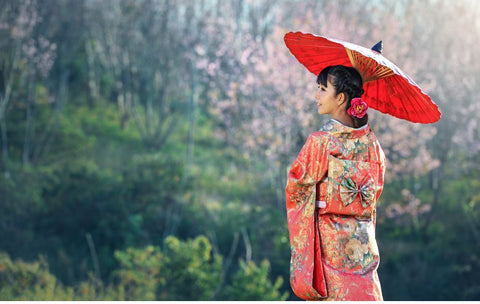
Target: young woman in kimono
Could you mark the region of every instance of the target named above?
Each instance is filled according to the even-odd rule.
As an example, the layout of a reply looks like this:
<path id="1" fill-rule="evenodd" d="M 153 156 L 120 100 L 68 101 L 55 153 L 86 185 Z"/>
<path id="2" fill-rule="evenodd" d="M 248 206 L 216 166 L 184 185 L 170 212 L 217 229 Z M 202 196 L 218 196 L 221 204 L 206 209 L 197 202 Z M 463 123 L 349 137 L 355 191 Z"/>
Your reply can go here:
<path id="1" fill-rule="evenodd" d="M 315 96 L 319 114 L 324 115 L 331 115 L 331 119 L 318 131 L 311 134 L 291 167 L 286 188 L 286 204 L 291 250 L 290 281 L 293 290 L 298 297 L 308 300 L 382 300 L 381 288 L 377 273 L 379 262 L 379 254 L 375 237 L 376 203 L 383 189 L 385 166 L 385 155 L 368 123 L 367 104 L 359 98 L 363 93 L 363 84 L 361 76 L 355 68 L 342 66 L 331 66 L 324 69 L 317 77 L 318 90 Z"/>

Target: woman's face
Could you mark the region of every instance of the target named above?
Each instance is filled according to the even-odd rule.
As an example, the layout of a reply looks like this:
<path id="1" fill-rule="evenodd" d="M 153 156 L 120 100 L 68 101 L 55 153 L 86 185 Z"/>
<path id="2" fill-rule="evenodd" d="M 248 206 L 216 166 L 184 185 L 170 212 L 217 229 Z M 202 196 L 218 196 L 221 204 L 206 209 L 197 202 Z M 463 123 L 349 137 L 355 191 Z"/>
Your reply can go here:
<path id="1" fill-rule="evenodd" d="M 327 86 L 322 86 L 324 85 L 319 84 L 317 92 L 315 95 L 316 102 L 318 109 L 318 113 L 321 115 L 328 114 L 332 115 L 338 108 L 338 99 L 334 87 L 328 79 L 327 82 Z"/>

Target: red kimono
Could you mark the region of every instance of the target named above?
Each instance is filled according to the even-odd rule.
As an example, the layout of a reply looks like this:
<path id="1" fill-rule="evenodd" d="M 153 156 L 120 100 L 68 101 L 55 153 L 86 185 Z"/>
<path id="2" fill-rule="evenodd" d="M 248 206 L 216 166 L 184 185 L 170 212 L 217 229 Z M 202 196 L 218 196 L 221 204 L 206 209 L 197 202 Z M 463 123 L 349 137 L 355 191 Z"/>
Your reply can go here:
<path id="1" fill-rule="evenodd" d="M 385 166 L 385 156 L 373 132 L 368 125 L 358 129 L 347 127 L 332 119 L 323 126 L 321 130 L 310 135 L 290 170 L 286 190 L 286 205 L 291 249 L 290 282 L 293 290 L 298 297 L 307 300 L 382 300 L 381 288 L 377 273 L 379 255 L 375 237 L 376 204 L 383 190 Z"/>

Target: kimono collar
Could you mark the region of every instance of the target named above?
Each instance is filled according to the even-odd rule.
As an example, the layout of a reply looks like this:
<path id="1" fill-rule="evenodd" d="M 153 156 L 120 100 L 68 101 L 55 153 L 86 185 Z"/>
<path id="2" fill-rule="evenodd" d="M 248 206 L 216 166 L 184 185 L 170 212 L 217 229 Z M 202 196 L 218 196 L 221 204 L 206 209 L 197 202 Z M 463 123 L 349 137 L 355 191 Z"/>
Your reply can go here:
<path id="1" fill-rule="evenodd" d="M 354 128 L 346 126 L 334 119 L 330 119 L 321 127 L 320 131 L 328 132 L 328 133 L 340 138 L 356 138 L 361 137 L 370 133 L 370 128 L 369 124 L 359 128 Z"/>

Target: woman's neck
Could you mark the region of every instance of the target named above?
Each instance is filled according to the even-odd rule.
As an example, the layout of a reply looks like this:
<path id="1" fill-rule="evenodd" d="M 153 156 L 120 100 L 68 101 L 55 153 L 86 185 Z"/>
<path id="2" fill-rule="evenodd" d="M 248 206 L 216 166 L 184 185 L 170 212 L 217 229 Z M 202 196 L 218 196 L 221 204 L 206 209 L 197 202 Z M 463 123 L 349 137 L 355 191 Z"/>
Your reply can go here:
<path id="1" fill-rule="evenodd" d="M 345 112 L 339 112 L 341 113 L 336 113 L 332 115 L 332 119 L 333 119 L 339 122 L 344 125 L 349 127 L 354 128 L 354 126 L 352 118 Z"/>

